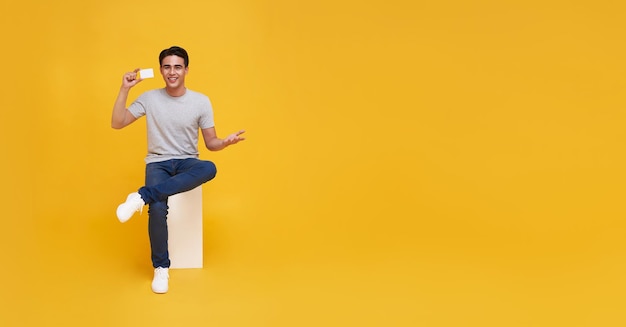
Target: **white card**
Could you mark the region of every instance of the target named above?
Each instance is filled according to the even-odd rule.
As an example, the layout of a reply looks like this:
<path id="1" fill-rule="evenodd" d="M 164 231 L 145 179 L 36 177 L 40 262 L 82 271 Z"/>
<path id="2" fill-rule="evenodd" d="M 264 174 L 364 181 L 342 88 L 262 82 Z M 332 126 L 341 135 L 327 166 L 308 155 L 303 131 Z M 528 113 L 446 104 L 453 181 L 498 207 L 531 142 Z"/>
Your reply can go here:
<path id="1" fill-rule="evenodd" d="M 152 78 L 154 77 L 154 73 L 152 68 L 148 68 L 146 69 L 141 69 L 139 72 L 140 77 L 141 79 Z"/>

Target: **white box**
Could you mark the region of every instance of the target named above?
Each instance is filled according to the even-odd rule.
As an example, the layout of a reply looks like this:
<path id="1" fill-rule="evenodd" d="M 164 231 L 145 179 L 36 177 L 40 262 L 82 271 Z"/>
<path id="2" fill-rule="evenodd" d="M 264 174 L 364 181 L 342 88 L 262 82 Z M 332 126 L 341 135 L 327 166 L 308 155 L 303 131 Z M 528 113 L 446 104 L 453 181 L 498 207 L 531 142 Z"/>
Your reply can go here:
<path id="1" fill-rule="evenodd" d="M 171 264 L 170 268 L 203 268 L 203 240 L 202 217 L 202 186 L 199 186 L 192 190 L 174 195 L 168 198 L 168 232 L 169 230 L 168 247 Z"/>

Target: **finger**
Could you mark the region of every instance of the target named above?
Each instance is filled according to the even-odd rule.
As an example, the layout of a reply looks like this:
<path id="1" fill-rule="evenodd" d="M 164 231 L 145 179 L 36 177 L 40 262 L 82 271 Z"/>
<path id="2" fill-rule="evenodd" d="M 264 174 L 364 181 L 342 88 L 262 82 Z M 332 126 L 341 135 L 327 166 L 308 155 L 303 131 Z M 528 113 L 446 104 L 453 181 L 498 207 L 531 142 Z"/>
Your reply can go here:
<path id="1" fill-rule="evenodd" d="M 138 73 L 140 70 L 140 68 L 137 68 L 133 70 L 134 73 Z"/>
<path id="2" fill-rule="evenodd" d="M 132 73 L 131 75 L 132 77 L 132 81 L 136 81 L 137 83 L 143 80 L 143 79 L 138 76 L 140 75 L 136 73 Z"/>
<path id="3" fill-rule="evenodd" d="M 246 130 L 241 130 L 237 132 L 236 135 L 238 136 L 246 132 L 244 131 Z"/>

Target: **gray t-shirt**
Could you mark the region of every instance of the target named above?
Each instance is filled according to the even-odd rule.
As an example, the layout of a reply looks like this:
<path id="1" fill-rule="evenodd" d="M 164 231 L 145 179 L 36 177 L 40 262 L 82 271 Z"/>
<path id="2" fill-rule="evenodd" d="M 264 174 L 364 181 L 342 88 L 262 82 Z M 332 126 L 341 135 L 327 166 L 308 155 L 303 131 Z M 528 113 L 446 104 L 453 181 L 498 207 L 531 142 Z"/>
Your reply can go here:
<path id="1" fill-rule="evenodd" d="M 187 89 L 184 95 L 177 97 L 173 97 L 167 94 L 165 88 L 148 91 L 139 96 L 128 108 L 132 115 L 136 118 L 146 115 L 148 152 L 144 162 L 148 163 L 175 159 L 198 158 L 198 139 L 199 129 L 204 129 L 214 127 L 212 106 L 208 97 L 200 93 Z"/>

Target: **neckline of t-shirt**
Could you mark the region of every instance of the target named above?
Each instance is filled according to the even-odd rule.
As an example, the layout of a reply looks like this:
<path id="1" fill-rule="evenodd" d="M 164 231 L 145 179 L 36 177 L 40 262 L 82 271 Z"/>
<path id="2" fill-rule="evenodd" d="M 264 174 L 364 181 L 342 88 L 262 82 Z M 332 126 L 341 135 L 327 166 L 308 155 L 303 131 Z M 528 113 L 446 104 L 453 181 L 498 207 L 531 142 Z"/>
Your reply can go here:
<path id="1" fill-rule="evenodd" d="M 185 91 L 185 93 L 179 96 L 171 96 L 167 91 L 165 87 L 161 89 L 165 96 L 169 97 L 168 98 L 176 100 L 177 99 L 182 99 L 186 97 L 189 94 L 190 90 L 186 88 Z"/>

